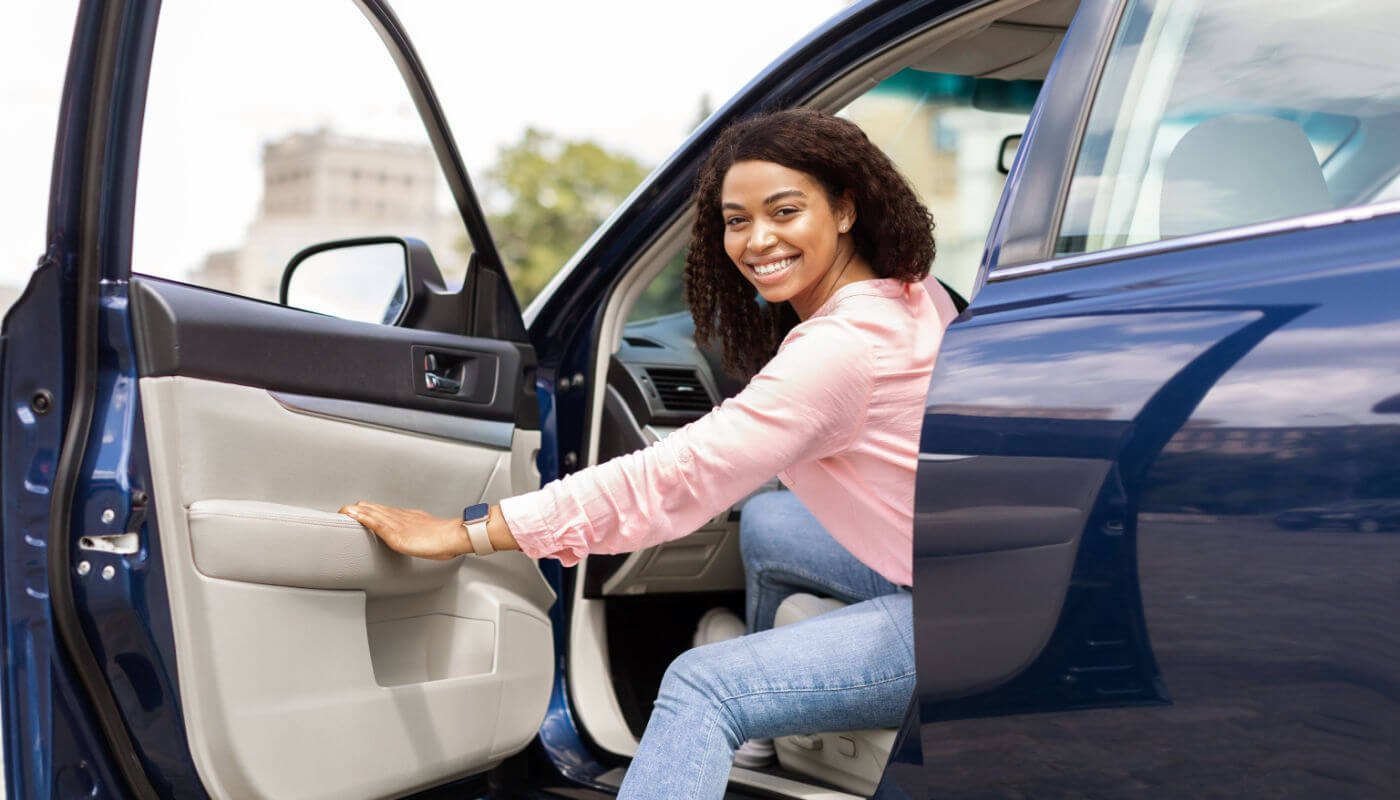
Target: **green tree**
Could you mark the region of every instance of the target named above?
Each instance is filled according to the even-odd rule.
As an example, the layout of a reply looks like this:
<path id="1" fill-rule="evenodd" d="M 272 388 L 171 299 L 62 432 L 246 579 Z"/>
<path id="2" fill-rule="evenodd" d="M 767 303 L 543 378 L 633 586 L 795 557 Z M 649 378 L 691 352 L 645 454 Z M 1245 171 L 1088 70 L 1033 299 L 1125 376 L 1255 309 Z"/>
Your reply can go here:
<path id="1" fill-rule="evenodd" d="M 647 169 L 633 158 L 586 140 L 569 140 L 529 127 L 518 142 L 500 149 L 496 165 L 486 173 L 490 204 L 503 210 L 489 216 L 493 234 L 505 260 L 512 284 L 523 305 L 529 302 L 582 243 L 647 174 Z"/>

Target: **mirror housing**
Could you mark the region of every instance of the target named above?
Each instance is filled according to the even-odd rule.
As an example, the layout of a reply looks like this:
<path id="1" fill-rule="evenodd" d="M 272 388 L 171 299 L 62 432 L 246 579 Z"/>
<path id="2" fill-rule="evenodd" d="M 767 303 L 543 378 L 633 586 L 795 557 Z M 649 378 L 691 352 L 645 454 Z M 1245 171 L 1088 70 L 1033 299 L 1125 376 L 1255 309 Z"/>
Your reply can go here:
<path id="1" fill-rule="evenodd" d="M 459 333 L 466 331 L 465 305 L 459 293 L 449 292 L 427 243 L 412 237 L 379 236 L 328 241 L 312 245 L 294 255 L 284 270 L 279 292 L 280 304 L 352 320 L 420 329 Z"/>

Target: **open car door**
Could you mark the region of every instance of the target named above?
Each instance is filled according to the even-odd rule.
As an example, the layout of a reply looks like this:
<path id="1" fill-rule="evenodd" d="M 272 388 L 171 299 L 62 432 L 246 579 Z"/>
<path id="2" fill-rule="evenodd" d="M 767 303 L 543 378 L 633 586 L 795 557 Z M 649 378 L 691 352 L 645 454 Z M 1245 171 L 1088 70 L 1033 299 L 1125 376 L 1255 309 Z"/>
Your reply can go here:
<path id="1" fill-rule="evenodd" d="M 140 274 L 144 265 L 131 262 L 137 163 L 159 3 L 89 0 L 79 12 L 58 137 L 47 252 L 27 291 L 6 320 L 4 395 L 20 413 L 5 416 L 5 609 L 10 669 L 6 671 L 7 776 L 15 796 L 44 796 L 95 786 L 137 797 L 394 797 L 482 772 L 530 743 L 545 713 L 555 670 L 549 608 L 555 597 L 534 562 L 516 552 L 436 563 L 397 556 L 336 509 L 361 498 L 455 517 L 463 507 L 539 487 L 535 461 L 540 439 L 532 347 L 441 110 L 401 25 L 383 2 L 355 2 L 397 63 L 470 239 L 471 254 L 461 289 L 444 289 L 427 245 L 388 229 L 383 240 L 335 249 L 342 254 L 372 245 L 398 259 L 397 324 L 353 321 Z"/>

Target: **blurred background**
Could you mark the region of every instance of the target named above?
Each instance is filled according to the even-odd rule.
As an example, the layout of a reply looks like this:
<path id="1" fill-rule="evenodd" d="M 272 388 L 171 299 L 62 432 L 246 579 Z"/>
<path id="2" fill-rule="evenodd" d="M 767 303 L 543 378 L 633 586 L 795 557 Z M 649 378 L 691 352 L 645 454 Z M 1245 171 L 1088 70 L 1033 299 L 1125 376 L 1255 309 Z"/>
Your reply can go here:
<path id="1" fill-rule="evenodd" d="M 275 302 L 283 267 L 296 252 L 314 242 L 368 235 L 408 235 L 427 241 L 449 284 L 461 284 L 471 246 L 405 86 L 374 30 L 351 0 L 169 0 L 163 5 L 150 83 L 138 181 L 133 270 Z M 847 4 L 845 0 L 656 3 L 615 0 L 484 5 L 426 0 L 393 0 L 435 85 L 523 305 L 528 303 L 596 227 L 706 117 L 774 59 Z M 951 262 L 973 276 L 1003 178 L 994 167 L 1001 137 L 1022 130 L 1029 106 L 973 107 L 971 79 L 906 69 L 841 112 L 861 124 L 909 176 L 938 219 L 940 276 Z M 24 24 L 7 26 L 0 52 L 0 99 L 5 120 L 0 228 L 0 310 L 8 309 L 42 252 L 57 110 L 77 0 L 54 0 L 26 7 Z M 668 270 L 637 309 L 642 315 L 678 310 L 679 270 Z"/>
<path id="2" fill-rule="evenodd" d="M 162 11 L 142 149 L 134 270 L 273 300 L 288 247 L 377 228 L 418 236 L 429 242 L 449 279 L 461 280 L 467 242 L 406 90 L 376 34 L 349 0 L 252 1 L 170 0 Z M 524 300 L 528 300 L 604 217 L 720 102 L 825 18 L 845 6 L 840 0 L 683 4 L 631 2 L 484 4 L 401 0 L 393 3 L 425 62 Z M 0 102 L 5 120 L 0 221 L 0 309 L 7 309 L 42 252 L 53 140 L 76 0 L 52 0 L 26 6 L 23 24 L 7 26 L 0 52 Z"/>

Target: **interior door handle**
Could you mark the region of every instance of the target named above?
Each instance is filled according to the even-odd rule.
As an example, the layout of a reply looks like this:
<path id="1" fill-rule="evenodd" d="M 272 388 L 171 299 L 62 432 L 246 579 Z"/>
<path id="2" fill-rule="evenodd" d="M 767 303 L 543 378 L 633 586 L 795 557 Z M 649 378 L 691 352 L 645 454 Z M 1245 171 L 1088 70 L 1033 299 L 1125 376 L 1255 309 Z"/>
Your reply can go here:
<path id="1" fill-rule="evenodd" d="M 492 404 L 499 388 L 500 356 L 487 351 L 441 347 L 433 345 L 414 345 L 412 349 L 414 390 L 417 395 L 477 405 Z"/>
<path id="2" fill-rule="evenodd" d="M 424 359 L 424 376 L 426 388 L 432 391 L 456 395 L 460 390 L 462 385 L 461 381 L 447 376 L 441 368 L 436 354 L 428 353 Z"/>

